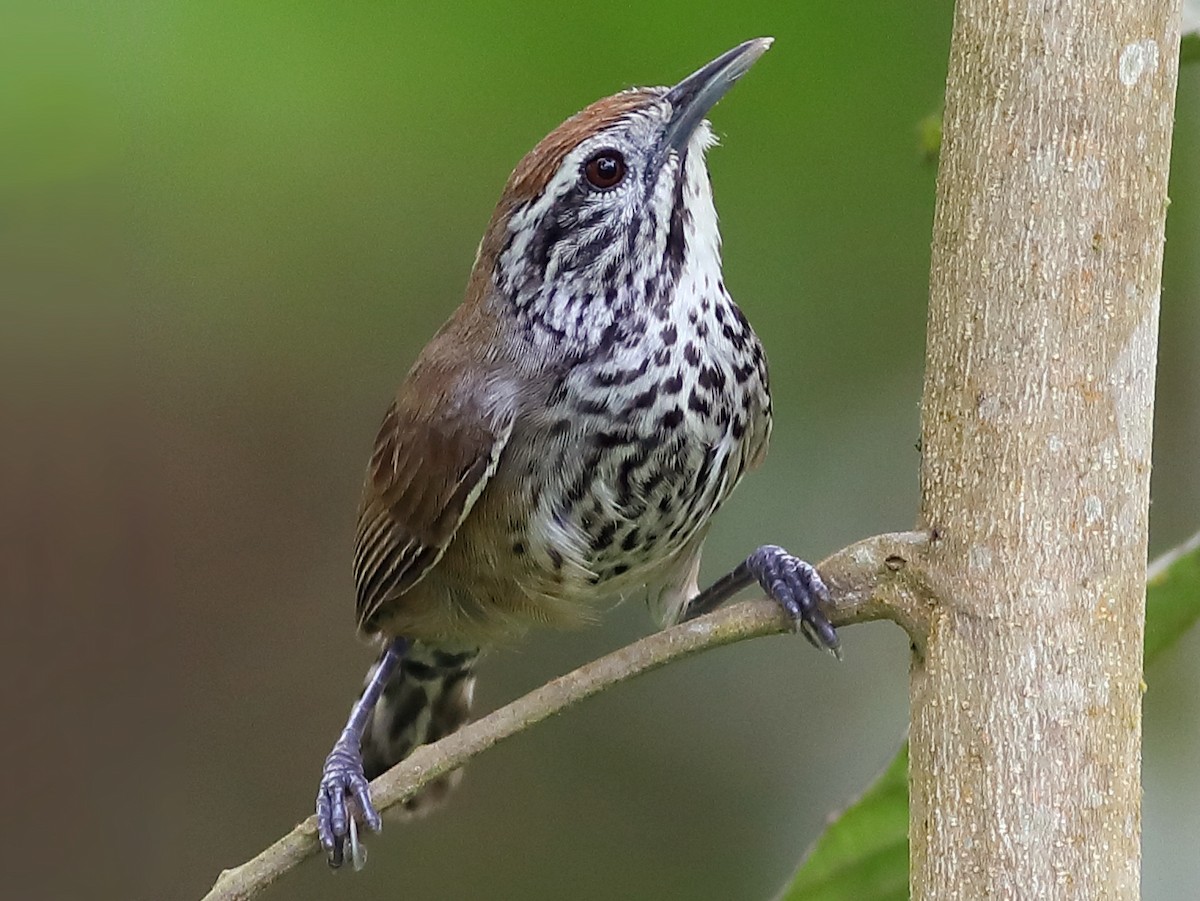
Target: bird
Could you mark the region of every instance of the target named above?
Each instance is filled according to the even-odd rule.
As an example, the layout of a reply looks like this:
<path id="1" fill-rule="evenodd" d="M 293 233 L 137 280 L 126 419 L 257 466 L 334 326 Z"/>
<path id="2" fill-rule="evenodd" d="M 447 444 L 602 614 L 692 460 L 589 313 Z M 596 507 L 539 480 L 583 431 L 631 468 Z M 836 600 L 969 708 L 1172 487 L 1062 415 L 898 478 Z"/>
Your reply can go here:
<path id="1" fill-rule="evenodd" d="M 512 171 L 480 242 L 462 303 L 420 353 L 386 412 L 370 459 L 360 506 L 353 559 L 358 631 L 382 649 L 324 766 L 316 800 L 318 837 L 332 867 L 343 865 L 348 847 L 358 866 L 358 827 L 381 828 L 368 783 L 420 746 L 452 733 L 468 720 L 480 650 L 504 645 L 536 626 L 567 628 L 588 622 L 614 600 L 643 593 L 665 625 L 709 612 L 754 582 L 780 604 L 810 643 L 837 653 L 840 638 L 822 610 L 830 595 L 816 568 L 777 545 L 762 545 L 704 591 L 697 588 L 701 550 L 714 515 L 746 473 L 763 462 L 771 432 L 772 408 L 764 347 L 723 282 L 720 232 L 705 155 L 716 142 L 707 113 L 772 45 L 767 37 L 744 41 L 671 87 L 631 88 L 594 102 L 551 131 Z M 455 783 L 454 774 L 429 784 L 403 804 L 413 814 L 435 805 Z"/>

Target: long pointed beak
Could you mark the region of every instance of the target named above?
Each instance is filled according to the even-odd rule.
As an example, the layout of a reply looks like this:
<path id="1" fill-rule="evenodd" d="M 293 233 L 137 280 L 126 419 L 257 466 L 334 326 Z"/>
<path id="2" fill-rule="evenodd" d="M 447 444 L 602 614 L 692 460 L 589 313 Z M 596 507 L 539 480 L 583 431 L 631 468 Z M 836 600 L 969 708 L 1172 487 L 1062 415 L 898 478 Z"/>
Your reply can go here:
<path id="1" fill-rule="evenodd" d="M 664 138 L 664 146 L 683 153 L 693 132 L 709 111 L 733 85 L 771 46 L 774 38 L 764 37 L 748 41 L 728 51 L 689 76 L 668 91 L 665 98 L 671 103 L 672 113 Z"/>

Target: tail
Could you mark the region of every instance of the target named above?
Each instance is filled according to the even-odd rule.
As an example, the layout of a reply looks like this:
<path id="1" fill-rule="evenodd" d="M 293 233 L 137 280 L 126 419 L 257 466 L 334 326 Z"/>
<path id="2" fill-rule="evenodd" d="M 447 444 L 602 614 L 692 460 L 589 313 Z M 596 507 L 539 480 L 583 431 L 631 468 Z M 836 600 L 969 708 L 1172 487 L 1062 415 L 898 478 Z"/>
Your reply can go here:
<path id="1" fill-rule="evenodd" d="M 459 729 L 469 718 L 475 680 L 473 669 L 479 649 L 451 652 L 413 642 L 395 674 L 385 686 L 364 733 L 361 747 L 365 774 L 368 779 L 373 779 L 404 759 L 418 746 L 433 742 Z M 421 814 L 438 806 L 461 778 L 461 771 L 454 771 L 426 785 L 401 805 L 407 814 Z M 374 666 L 367 677 L 368 683 L 375 671 Z"/>

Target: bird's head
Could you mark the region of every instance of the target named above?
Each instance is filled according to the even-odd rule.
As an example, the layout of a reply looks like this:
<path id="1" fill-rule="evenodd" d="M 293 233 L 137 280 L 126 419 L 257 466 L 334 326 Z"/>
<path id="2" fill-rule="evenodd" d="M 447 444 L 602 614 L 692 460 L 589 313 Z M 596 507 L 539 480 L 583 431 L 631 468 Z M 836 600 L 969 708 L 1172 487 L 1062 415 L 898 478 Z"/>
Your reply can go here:
<path id="1" fill-rule="evenodd" d="M 709 110 L 772 44 L 768 37 L 739 44 L 672 87 L 634 88 L 592 103 L 552 131 L 517 166 L 510 177 L 479 251 L 473 281 L 539 340 L 587 350 L 624 327 L 635 327 L 638 312 L 669 303 L 688 265 L 705 265 L 720 275 L 719 234 L 704 155 L 715 140 L 706 117 Z"/>

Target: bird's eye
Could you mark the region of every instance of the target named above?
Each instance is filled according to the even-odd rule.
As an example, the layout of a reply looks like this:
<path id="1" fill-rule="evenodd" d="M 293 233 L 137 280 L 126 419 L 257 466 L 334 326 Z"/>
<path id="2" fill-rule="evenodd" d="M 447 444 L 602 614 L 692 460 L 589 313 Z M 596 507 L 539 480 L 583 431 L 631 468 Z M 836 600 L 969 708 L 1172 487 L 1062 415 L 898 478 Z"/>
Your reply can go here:
<path id="1" fill-rule="evenodd" d="M 623 155 L 616 150 L 601 150 L 589 158 L 584 167 L 584 174 L 590 185 L 598 189 L 609 189 L 620 183 L 626 174 L 627 168 Z"/>

